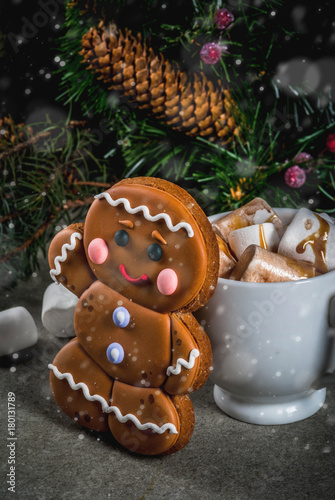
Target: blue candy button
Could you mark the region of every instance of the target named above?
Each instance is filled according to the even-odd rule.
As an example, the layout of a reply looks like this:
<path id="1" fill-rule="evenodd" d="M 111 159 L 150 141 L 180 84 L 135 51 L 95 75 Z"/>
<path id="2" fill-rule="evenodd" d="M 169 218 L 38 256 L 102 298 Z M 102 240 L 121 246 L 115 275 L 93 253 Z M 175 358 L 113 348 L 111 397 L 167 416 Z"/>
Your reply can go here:
<path id="1" fill-rule="evenodd" d="M 107 357 L 110 362 L 114 364 L 118 364 L 122 362 L 124 358 L 124 350 L 122 346 L 118 343 L 113 343 L 108 346 L 106 353 Z"/>
<path id="2" fill-rule="evenodd" d="M 124 328 L 129 324 L 130 320 L 130 315 L 128 311 L 125 307 L 118 307 L 114 310 L 113 315 L 113 320 L 116 326 L 122 328 Z"/>

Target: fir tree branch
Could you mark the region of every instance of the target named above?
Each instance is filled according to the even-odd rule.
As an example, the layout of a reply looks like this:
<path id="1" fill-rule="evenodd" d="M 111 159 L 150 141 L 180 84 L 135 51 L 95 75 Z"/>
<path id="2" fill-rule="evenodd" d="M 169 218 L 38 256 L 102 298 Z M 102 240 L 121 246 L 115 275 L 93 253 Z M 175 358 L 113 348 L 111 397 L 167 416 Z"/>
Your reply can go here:
<path id="1" fill-rule="evenodd" d="M 52 131 L 48 131 L 46 132 L 41 132 L 36 134 L 36 135 L 25 141 L 16 145 L 10 149 L 8 149 L 2 153 L 0 155 L 0 162 L 1 162 L 8 157 L 14 155 L 19 152 L 26 149 L 35 144 L 40 140 L 50 136 L 51 132 Z"/>
<path id="2" fill-rule="evenodd" d="M 38 268 L 38 254 L 40 250 L 45 253 L 57 225 L 61 221 L 69 224 L 83 218 L 96 193 L 111 186 L 117 176 L 111 170 L 107 170 L 107 160 L 99 159 L 95 154 L 95 144 L 100 145 L 100 140 L 94 132 L 90 132 L 87 121 L 69 121 L 59 124 L 41 123 L 18 127 L 11 119 L 2 123 L 5 132 L 2 147 L 8 147 L 2 161 L 3 173 L 0 177 L 0 194 L 2 201 L 0 208 L 0 258 L 2 282 L 15 284 L 18 280 L 29 276 L 34 269 Z M 21 147 L 11 147 L 14 142 Z M 38 142 L 38 147 L 29 147 Z M 39 132 L 33 134 L 38 126 Z"/>
<path id="3" fill-rule="evenodd" d="M 15 248 L 2 257 L 0 258 L 0 262 L 5 263 L 14 256 L 21 252 L 26 250 L 45 233 L 52 223 L 56 218 L 55 214 L 51 214 L 45 222 L 35 231 L 33 235 L 26 240 L 23 244 Z M 57 207 L 56 210 L 59 214 L 64 210 L 69 210 L 84 206 L 90 206 L 94 200 L 94 196 L 89 196 L 83 200 L 75 200 L 69 201 L 65 204 L 60 207 Z M 0 223 L 4 221 L 1 219 Z"/>
<path id="4" fill-rule="evenodd" d="M 2 257 L 0 259 L 0 263 L 4 263 L 6 262 L 14 256 L 21 252 L 25 250 L 35 241 L 43 235 L 51 223 L 53 218 L 53 216 L 50 220 L 45 222 L 32 236 L 21 245 L 15 248 L 8 253 Z"/>
<path id="5" fill-rule="evenodd" d="M 55 127 L 50 127 L 50 129 L 45 131 L 39 132 L 34 135 L 25 141 L 17 144 L 11 148 L 9 148 L 0 154 L 0 163 L 8 157 L 12 156 L 21 151 L 27 149 L 31 146 L 37 143 L 42 139 L 44 139 L 50 136 Z M 71 120 L 68 125 L 69 128 L 82 127 L 87 126 L 87 121 Z M 1 163 L 0 166 L 1 168 Z"/>

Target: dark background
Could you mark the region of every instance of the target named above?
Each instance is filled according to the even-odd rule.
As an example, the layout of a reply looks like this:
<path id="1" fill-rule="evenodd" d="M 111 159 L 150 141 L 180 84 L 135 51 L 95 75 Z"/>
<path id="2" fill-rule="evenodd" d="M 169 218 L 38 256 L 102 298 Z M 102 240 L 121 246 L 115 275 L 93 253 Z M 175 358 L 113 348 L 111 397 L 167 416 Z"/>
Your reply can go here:
<path id="1" fill-rule="evenodd" d="M 62 31 L 61 27 L 64 20 L 64 7 L 55 2 L 58 11 L 55 16 L 48 15 L 40 7 L 37 1 L 17 0 L 2 0 L 0 14 L 2 27 L 1 31 L 8 36 L 3 42 L 2 49 L 2 65 L 0 77 L 1 107 L 1 116 L 11 115 L 15 121 L 26 121 L 30 122 L 43 120 L 46 112 L 50 114 L 53 122 L 66 117 L 66 110 L 62 104 L 56 102 L 60 75 L 56 74 L 60 67 L 55 60 L 57 53 L 57 39 Z M 23 33 L 32 36 L 20 45 L 19 38 Z M 31 23 L 34 19 L 39 21 L 43 26 L 36 28 Z M 36 17 L 36 12 L 44 12 L 43 15 Z"/>

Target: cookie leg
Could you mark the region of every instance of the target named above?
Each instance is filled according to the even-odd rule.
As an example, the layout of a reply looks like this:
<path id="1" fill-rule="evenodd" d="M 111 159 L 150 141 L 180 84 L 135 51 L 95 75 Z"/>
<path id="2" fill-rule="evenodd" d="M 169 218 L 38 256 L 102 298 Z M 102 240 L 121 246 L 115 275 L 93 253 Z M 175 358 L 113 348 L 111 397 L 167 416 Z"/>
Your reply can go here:
<path id="1" fill-rule="evenodd" d="M 49 366 L 50 370 L 50 381 L 51 391 L 56 402 L 63 412 L 83 426 L 96 431 L 108 431 L 108 415 L 102 411 L 103 405 L 108 406 L 113 383 L 112 379 L 108 376 L 92 358 L 88 356 L 76 338 L 63 347 Z"/>
<path id="2" fill-rule="evenodd" d="M 190 439 L 193 431 L 194 423 L 193 406 L 188 396 L 169 396 L 161 390 L 156 388 L 145 388 L 135 387 L 115 381 L 113 387 L 109 417 L 108 421 L 110 429 L 115 439 L 124 447 L 136 453 L 148 455 L 170 454 L 184 447 Z"/>

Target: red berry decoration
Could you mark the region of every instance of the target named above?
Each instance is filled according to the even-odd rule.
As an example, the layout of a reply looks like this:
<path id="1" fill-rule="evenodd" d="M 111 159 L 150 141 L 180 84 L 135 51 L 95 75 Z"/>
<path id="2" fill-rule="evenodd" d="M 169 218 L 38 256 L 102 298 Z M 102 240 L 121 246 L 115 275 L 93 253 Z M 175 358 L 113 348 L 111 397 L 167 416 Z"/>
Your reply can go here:
<path id="1" fill-rule="evenodd" d="M 310 163 L 313 159 L 313 157 L 308 153 L 304 152 L 300 152 L 294 159 L 295 162 L 298 163 L 304 163 L 308 162 Z"/>
<path id="2" fill-rule="evenodd" d="M 299 188 L 304 185 L 304 184 L 306 180 L 306 172 L 297 165 L 294 165 L 286 170 L 284 177 L 285 182 L 289 187 L 294 188 Z"/>
<path id="3" fill-rule="evenodd" d="M 202 61 L 206 64 L 209 64 L 214 65 L 220 60 L 222 53 L 221 47 L 218 44 L 211 42 L 204 44 L 200 52 L 200 57 Z"/>
<path id="4" fill-rule="evenodd" d="M 215 23 L 218 28 L 222 30 L 227 29 L 231 26 L 234 21 L 234 17 L 232 13 L 227 9 L 226 8 L 222 8 L 217 11 L 215 17 Z"/>
<path id="5" fill-rule="evenodd" d="M 329 134 L 326 141 L 326 146 L 329 152 L 330 151 L 331 153 L 335 153 L 335 134 Z"/>

